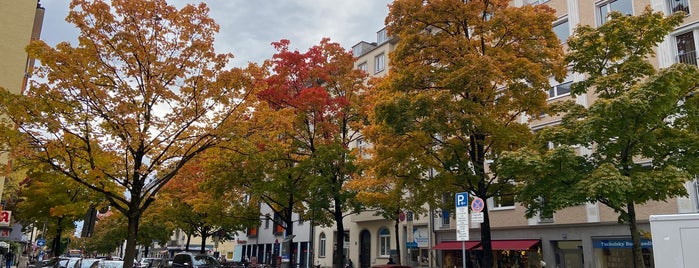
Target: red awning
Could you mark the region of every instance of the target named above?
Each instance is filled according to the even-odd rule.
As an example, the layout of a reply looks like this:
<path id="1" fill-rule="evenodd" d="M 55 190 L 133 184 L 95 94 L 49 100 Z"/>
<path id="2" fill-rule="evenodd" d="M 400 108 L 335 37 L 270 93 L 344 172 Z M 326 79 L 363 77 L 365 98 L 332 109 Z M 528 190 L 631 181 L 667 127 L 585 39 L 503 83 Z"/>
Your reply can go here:
<path id="1" fill-rule="evenodd" d="M 439 243 L 432 248 L 432 249 L 437 250 L 462 250 L 462 242 L 463 241 L 445 241 L 440 243 Z M 466 250 L 470 250 L 480 245 L 480 241 L 464 241 L 463 242 L 465 242 L 465 248 Z"/>
<path id="2" fill-rule="evenodd" d="M 541 240 L 535 240 L 532 239 L 528 240 L 491 240 L 492 250 L 528 250 L 539 244 Z M 475 250 L 482 250 L 482 245 L 481 247 L 480 242 L 478 246 Z"/>

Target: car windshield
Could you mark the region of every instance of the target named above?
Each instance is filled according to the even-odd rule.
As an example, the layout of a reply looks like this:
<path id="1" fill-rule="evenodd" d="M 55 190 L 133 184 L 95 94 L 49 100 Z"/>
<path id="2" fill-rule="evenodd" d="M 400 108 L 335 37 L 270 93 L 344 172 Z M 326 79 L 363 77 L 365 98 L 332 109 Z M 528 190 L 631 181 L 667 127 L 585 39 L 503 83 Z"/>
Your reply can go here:
<path id="1" fill-rule="evenodd" d="M 195 256 L 193 265 L 198 266 L 218 267 L 220 266 L 218 262 L 213 257 L 209 256 Z"/>

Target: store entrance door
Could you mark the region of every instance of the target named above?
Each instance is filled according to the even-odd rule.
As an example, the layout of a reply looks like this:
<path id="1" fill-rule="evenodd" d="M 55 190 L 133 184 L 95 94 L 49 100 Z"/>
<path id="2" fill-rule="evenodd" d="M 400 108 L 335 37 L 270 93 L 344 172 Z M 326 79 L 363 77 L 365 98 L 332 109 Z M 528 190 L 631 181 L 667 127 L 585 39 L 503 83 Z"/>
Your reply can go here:
<path id="1" fill-rule="evenodd" d="M 582 241 L 555 241 L 554 244 L 556 260 L 556 267 L 567 268 L 584 268 L 584 260 L 582 246 Z"/>

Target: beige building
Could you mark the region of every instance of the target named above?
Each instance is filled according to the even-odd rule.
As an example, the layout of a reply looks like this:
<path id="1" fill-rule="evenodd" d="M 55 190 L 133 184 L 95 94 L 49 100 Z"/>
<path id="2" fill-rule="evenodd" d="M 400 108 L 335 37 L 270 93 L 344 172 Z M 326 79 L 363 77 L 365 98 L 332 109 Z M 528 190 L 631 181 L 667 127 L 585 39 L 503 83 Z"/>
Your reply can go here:
<path id="1" fill-rule="evenodd" d="M 540 267 L 544 262 L 547 267 L 568 267 L 572 268 L 593 267 L 602 268 L 629 267 L 631 258 L 629 226 L 616 223 L 618 214 L 603 205 L 592 203 L 559 211 L 551 217 L 525 218 L 525 207 L 514 203 L 512 198 L 503 197 L 496 200 L 486 200 L 489 211 L 496 265 L 500 267 Z M 461 243 L 456 241 L 456 227 L 454 215 L 433 208 L 428 215 L 421 215 L 412 221 L 408 217 L 400 223 L 398 234 L 394 230 L 393 221 L 383 219 L 368 212 L 346 217 L 344 224 L 347 235 L 345 241 L 337 242 L 334 228 L 316 228 L 314 234 L 315 264 L 325 268 L 332 265 L 334 247 L 342 245 L 346 256 L 353 261 L 355 267 L 366 267 L 386 263 L 389 257 L 400 247 L 401 263 L 415 267 L 461 267 Z M 619 0 L 603 1 L 581 0 L 515 0 L 512 4 L 516 6 L 543 4 L 553 7 L 558 17 L 553 26 L 563 45 L 576 26 L 581 24 L 597 26 L 605 22 L 605 15 L 614 10 L 629 14 L 640 14 L 647 5 L 658 11 L 668 14 L 678 11 L 686 11 L 688 15 L 683 24 L 668 36 L 658 47 L 654 64 L 660 68 L 679 62 L 697 65 L 696 49 L 699 38 L 699 0 Z M 363 69 L 371 76 L 384 76 L 390 67 L 389 53 L 398 41 L 386 36 L 385 30 L 377 32 L 377 42 L 360 42 L 352 48 L 357 57 L 356 68 Z M 685 185 L 690 196 L 658 202 L 650 202 L 637 208 L 640 229 L 650 233 L 649 216 L 655 214 L 689 213 L 699 211 L 698 182 L 693 180 Z M 549 94 L 550 101 L 570 98 L 570 83 L 584 79 L 581 74 L 571 74 L 561 83 L 553 81 Z M 654 267 L 651 240 L 643 240 L 643 252 L 647 267 Z M 531 124 L 532 131 L 558 122 L 558 118 L 544 118 Z M 594 95 L 580 95 L 574 101 L 586 106 L 595 101 Z M 470 223 L 470 240 L 480 240 L 479 224 Z M 470 241 L 464 245 L 474 253 L 479 249 L 478 241 Z M 515 258 L 520 266 L 509 266 L 506 262 Z M 590 153 L 584 148 L 580 148 L 580 154 Z M 395 241 L 396 234 L 401 242 L 397 245 Z"/>
<path id="2" fill-rule="evenodd" d="M 44 15 L 44 10 L 40 5 L 38 0 L 1 0 L 0 5 L 0 86 L 12 92 L 17 93 L 23 92 L 27 85 L 30 69 L 33 65 L 33 60 L 28 57 L 25 48 L 32 39 L 39 39 Z M 2 198 L 2 192 L 4 188 L 4 178 L 0 180 L 0 198 Z M 7 155 L 3 154 L 0 157 L 0 161 L 5 164 L 8 160 Z"/>

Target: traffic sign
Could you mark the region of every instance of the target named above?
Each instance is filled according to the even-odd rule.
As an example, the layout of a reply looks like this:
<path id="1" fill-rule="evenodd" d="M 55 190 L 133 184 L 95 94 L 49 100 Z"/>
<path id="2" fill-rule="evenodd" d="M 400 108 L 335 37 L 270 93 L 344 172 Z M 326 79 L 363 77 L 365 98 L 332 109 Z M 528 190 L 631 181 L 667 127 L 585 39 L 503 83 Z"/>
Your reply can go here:
<path id="1" fill-rule="evenodd" d="M 485 205 L 484 200 L 478 197 L 474 197 L 472 202 L 471 203 L 471 208 L 473 212 L 482 212 L 484 208 Z"/>
<path id="2" fill-rule="evenodd" d="M 41 247 L 45 246 L 46 240 L 44 239 L 38 239 L 36 242 L 37 246 Z"/>
<path id="3" fill-rule="evenodd" d="M 468 193 L 464 192 L 462 193 L 458 193 L 455 195 L 456 201 L 456 207 L 468 207 Z"/>
<path id="4" fill-rule="evenodd" d="M 457 241 L 468 241 L 469 237 L 468 204 L 468 193 L 464 192 L 465 193 L 458 193 L 455 195 L 456 217 L 456 235 Z"/>

